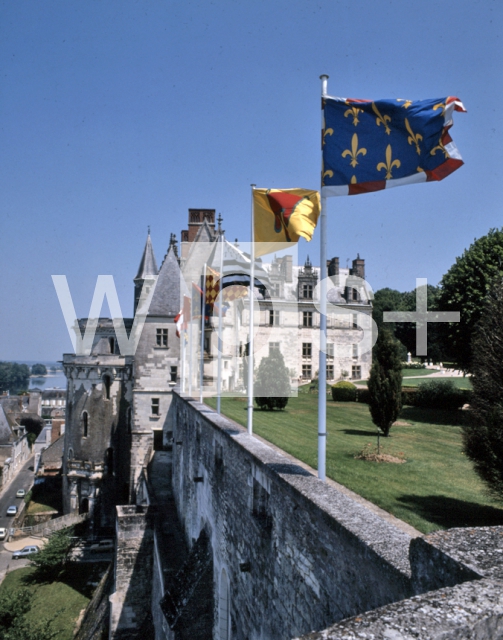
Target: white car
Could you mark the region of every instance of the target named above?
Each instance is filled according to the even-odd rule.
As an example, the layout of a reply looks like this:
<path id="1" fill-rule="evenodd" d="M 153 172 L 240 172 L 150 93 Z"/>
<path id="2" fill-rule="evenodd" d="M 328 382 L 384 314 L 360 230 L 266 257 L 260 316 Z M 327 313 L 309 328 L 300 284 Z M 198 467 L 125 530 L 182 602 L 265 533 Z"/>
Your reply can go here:
<path id="1" fill-rule="evenodd" d="M 6 537 L 7 533 L 7 529 L 2 527 L 0 527 L 0 540 L 4 540 Z"/>
<path id="2" fill-rule="evenodd" d="M 19 489 L 16 494 L 16 498 L 24 498 L 26 495 L 26 491 L 23 489 Z"/>
<path id="3" fill-rule="evenodd" d="M 13 505 L 9 506 L 6 512 L 6 515 L 9 516 L 14 516 L 16 515 L 18 510 L 17 506 Z"/>

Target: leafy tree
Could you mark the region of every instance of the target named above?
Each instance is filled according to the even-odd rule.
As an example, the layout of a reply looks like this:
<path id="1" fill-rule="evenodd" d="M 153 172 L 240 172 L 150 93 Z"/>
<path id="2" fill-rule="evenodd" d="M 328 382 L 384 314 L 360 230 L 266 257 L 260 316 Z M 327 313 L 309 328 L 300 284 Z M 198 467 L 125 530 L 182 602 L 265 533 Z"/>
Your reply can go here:
<path id="1" fill-rule="evenodd" d="M 12 591 L 4 591 L 0 597 L 0 640 L 50 640 L 55 637 L 56 633 L 51 628 L 51 619 L 43 619 L 34 624 L 33 621 L 28 622 L 24 616 L 31 610 L 31 599 L 32 595 L 29 589 L 23 587 Z"/>
<path id="2" fill-rule="evenodd" d="M 499 281 L 503 275 L 503 230 L 491 229 L 487 235 L 478 239 L 469 247 L 444 276 L 441 282 L 441 291 L 438 301 L 437 309 L 441 311 L 460 311 L 460 323 L 444 323 L 442 334 L 444 349 L 448 350 L 449 359 L 453 359 L 459 368 L 467 372 L 471 370 L 471 338 L 482 314 L 485 298 L 495 282 Z"/>
<path id="3" fill-rule="evenodd" d="M 272 410 L 275 408 L 282 409 L 286 406 L 290 395 L 290 382 L 288 370 L 285 365 L 283 357 L 279 350 L 274 349 L 268 357 L 262 359 L 258 368 L 256 381 L 254 387 L 255 401 L 260 408 Z"/>
<path id="4" fill-rule="evenodd" d="M 471 419 L 463 429 L 464 451 L 474 464 L 474 468 L 488 488 L 490 493 L 501 500 L 503 499 L 503 326 L 501 322 L 503 311 L 503 284 L 499 283 L 493 287 L 487 298 L 484 312 L 475 332 L 473 340 L 472 381 L 473 389 Z"/>
<path id="5" fill-rule="evenodd" d="M 47 369 L 45 365 L 41 364 L 36 364 L 31 367 L 31 373 L 34 375 L 46 375 L 47 373 Z"/>
<path id="6" fill-rule="evenodd" d="M 54 532 L 50 537 L 48 542 L 39 552 L 30 557 L 30 564 L 36 567 L 37 571 L 37 577 L 47 580 L 55 579 L 63 569 L 72 543 L 71 536 L 74 528 L 71 527 Z"/>
<path id="7" fill-rule="evenodd" d="M 27 365 L 9 362 L 0 362 L 0 392 L 7 391 L 14 394 L 28 387 L 29 382 L 30 370 Z"/>
<path id="8" fill-rule="evenodd" d="M 19 417 L 19 423 L 25 427 L 30 445 L 32 446 L 36 439 L 41 432 L 44 425 L 44 421 L 42 418 L 34 417 Z"/>
<path id="9" fill-rule="evenodd" d="M 389 329 L 382 327 L 373 350 L 373 361 L 368 382 L 369 398 L 369 409 L 374 423 L 378 428 L 378 448 L 379 446 L 380 429 L 384 436 L 388 437 L 391 426 L 397 418 L 402 406 L 401 391 L 402 382 L 400 348 Z"/>
<path id="10" fill-rule="evenodd" d="M 389 328 L 403 347 L 400 353 L 401 360 L 405 362 L 408 352 L 415 354 L 416 348 L 416 323 L 392 323 L 383 321 L 383 312 L 388 311 L 416 311 L 416 290 L 402 293 L 394 289 L 384 288 L 375 292 L 373 303 L 373 318 L 379 329 L 384 326 Z M 445 359 L 445 353 L 441 336 L 441 324 L 431 322 L 428 326 L 427 350 L 428 358 L 434 361 L 439 362 Z M 438 301 L 440 293 L 440 288 L 427 284 L 427 302 L 428 310 L 438 310 Z"/>

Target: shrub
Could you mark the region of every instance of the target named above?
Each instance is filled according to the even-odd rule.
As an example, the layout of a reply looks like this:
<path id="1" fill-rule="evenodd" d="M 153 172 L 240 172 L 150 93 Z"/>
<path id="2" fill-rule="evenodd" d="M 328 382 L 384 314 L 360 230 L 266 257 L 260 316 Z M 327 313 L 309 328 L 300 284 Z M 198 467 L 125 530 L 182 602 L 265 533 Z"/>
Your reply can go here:
<path id="1" fill-rule="evenodd" d="M 332 398 L 334 401 L 347 402 L 352 402 L 356 401 L 357 389 L 355 385 L 347 381 L 341 381 L 331 386 Z"/>
<path id="2" fill-rule="evenodd" d="M 419 407 L 441 409 L 450 409 L 452 410 L 460 408 L 465 404 L 467 396 L 463 390 L 457 389 L 451 381 L 445 380 L 434 380 L 422 383 L 418 387 L 415 397 L 415 405 Z"/>
<path id="3" fill-rule="evenodd" d="M 269 356 L 261 360 L 257 373 L 257 378 L 254 389 L 255 401 L 259 408 L 271 410 L 275 409 L 285 409 L 291 392 L 290 385 L 289 374 L 282 355 L 278 350 L 273 350 Z"/>
<path id="4" fill-rule="evenodd" d="M 408 363 L 402 364 L 402 369 L 410 369 L 414 370 L 425 369 L 426 367 L 427 366 L 423 363 L 419 363 L 412 362 Z"/>
<path id="5" fill-rule="evenodd" d="M 417 387 L 402 387 L 401 393 L 402 395 L 402 404 L 404 405 L 415 406 L 416 404 Z"/>

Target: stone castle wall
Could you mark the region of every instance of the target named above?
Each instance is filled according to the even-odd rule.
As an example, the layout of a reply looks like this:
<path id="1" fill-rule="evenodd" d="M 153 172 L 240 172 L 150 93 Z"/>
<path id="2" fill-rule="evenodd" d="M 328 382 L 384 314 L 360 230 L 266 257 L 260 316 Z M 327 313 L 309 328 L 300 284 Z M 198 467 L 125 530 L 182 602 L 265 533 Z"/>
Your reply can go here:
<path id="1" fill-rule="evenodd" d="M 289 638 L 323 628 L 336 621 L 410 596 L 412 588 L 408 556 L 410 537 L 359 504 L 325 484 L 230 421 L 195 401 L 183 399 L 175 391 L 171 407 L 174 443 L 173 462 L 173 488 L 179 516 L 190 548 L 204 531 L 209 535 L 212 557 L 215 600 L 215 619 L 213 637 L 222 638 L 226 624 L 230 624 L 232 638 L 238 640 L 249 638 Z M 228 596 L 222 596 L 223 581 L 228 582 Z M 226 609 L 231 613 L 227 623 L 224 619 Z"/>

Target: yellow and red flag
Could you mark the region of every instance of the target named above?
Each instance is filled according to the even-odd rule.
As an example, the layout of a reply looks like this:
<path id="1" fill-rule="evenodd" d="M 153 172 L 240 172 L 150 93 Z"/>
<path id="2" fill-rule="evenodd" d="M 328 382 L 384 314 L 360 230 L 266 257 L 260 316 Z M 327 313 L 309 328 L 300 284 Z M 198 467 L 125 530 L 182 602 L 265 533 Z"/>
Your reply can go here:
<path id="1" fill-rule="evenodd" d="M 318 191 L 303 189 L 288 189 L 284 190 L 272 189 L 253 189 L 254 211 L 254 242 L 263 244 L 255 245 L 255 255 L 260 256 L 278 250 L 278 244 L 297 242 L 301 236 L 310 242 L 320 214 L 320 197 Z"/>

